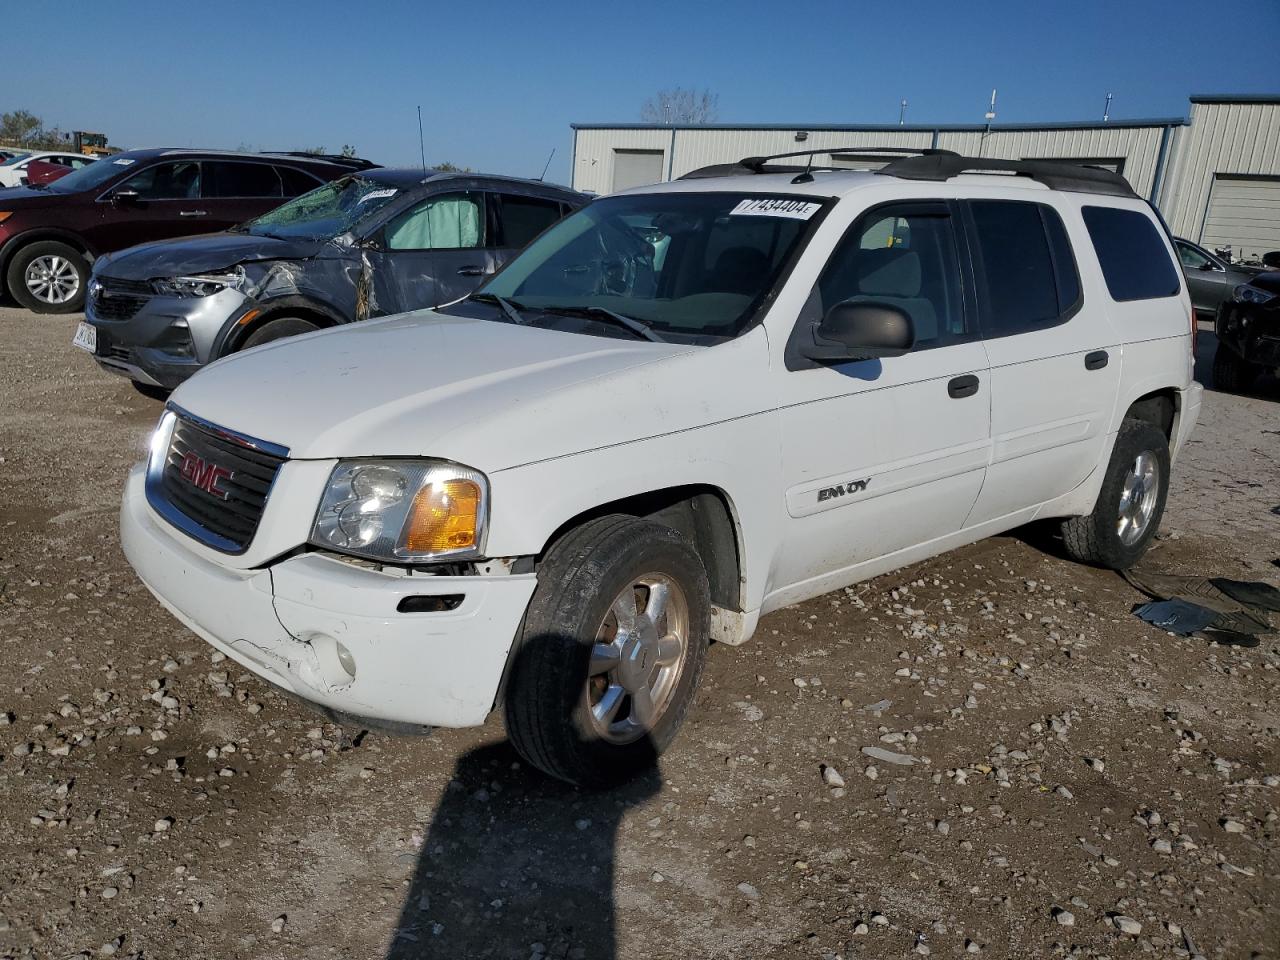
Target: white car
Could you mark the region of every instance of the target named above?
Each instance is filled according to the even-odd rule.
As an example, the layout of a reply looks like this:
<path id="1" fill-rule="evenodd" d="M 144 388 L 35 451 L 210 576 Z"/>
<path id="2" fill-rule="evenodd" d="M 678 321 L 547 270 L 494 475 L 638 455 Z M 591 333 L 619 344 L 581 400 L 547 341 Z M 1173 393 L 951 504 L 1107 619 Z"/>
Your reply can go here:
<path id="1" fill-rule="evenodd" d="M 36 151 L 14 157 L 0 164 L 0 187 L 14 187 L 22 185 L 26 182 L 25 172 L 32 160 L 39 160 L 60 165 L 75 170 L 94 162 L 96 158 L 77 153 Z"/>
<path id="2" fill-rule="evenodd" d="M 453 306 L 320 331 L 216 362 L 176 390 L 122 498 L 122 546 L 144 583 L 182 622 L 246 668 L 331 713 L 403 725 L 457 727 L 480 724 L 497 707 L 520 754 L 549 774 L 583 785 L 616 781 L 649 764 L 672 740 L 692 703 L 710 639 L 734 646 L 750 639 L 763 614 L 1041 518 L 1063 518 L 1066 550 L 1082 561 L 1123 569 L 1142 556 L 1160 524 L 1172 463 L 1197 421 L 1202 389 L 1192 380 L 1192 308 L 1170 239 L 1154 210 L 1114 174 L 1057 164 L 978 160 L 938 154 L 895 160 L 879 172 L 822 170 L 746 161 L 723 176 L 697 176 L 601 198 L 549 229 L 472 297 Z"/>

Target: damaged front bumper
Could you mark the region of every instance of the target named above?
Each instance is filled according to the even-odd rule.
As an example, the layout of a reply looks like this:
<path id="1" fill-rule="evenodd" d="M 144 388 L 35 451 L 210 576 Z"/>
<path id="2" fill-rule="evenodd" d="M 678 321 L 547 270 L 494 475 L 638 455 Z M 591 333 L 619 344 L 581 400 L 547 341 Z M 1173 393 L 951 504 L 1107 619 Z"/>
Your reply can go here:
<path id="1" fill-rule="evenodd" d="M 251 309 L 253 302 L 238 290 L 224 289 L 210 296 L 186 298 L 156 295 L 96 295 L 89 298 L 85 309 L 86 321 L 97 329 L 98 339 L 95 359 L 103 369 L 149 385 L 171 389 L 175 388 L 213 359 L 216 345 L 224 328 Z"/>
<path id="2" fill-rule="evenodd" d="M 459 727 L 480 725 L 492 709 L 513 641 L 536 583 L 536 575 L 440 576 L 378 571 L 313 552 L 295 555 L 258 569 L 239 570 L 219 565 L 188 547 L 184 536 L 156 516 L 145 501 L 143 467 L 136 467 L 129 476 L 122 503 L 121 537 L 125 555 L 149 590 L 186 626 L 251 672 L 329 711 L 400 724 Z M 399 612 L 405 597 L 441 598 L 439 612 Z"/>

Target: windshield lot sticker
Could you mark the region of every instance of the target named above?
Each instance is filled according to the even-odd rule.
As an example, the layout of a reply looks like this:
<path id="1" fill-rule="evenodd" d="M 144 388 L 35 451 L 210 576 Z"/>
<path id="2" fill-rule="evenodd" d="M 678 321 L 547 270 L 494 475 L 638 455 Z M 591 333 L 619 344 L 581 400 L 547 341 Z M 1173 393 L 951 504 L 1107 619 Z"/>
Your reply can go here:
<path id="1" fill-rule="evenodd" d="M 766 216 L 805 220 L 809 219 L 820 207 L 820 203 L 795 200 L 773 199 L 747 199 L 742 201 L 730 212 L 730 216 Z"/>
<path id="2" fill-rule="evenodd" d="M 120 158 L 112 161 L 115 165 L 127 166 L 132 165 L 136 161 L 131 158 Z"/>
<path id="3" fill-rule="evenodd" d="M 370 200 L 384 198 L 393 196 L 398 192 L 398 188 L 390 188 L 371 191 L 360 198 L 357 203 L 363 203 Z"/>

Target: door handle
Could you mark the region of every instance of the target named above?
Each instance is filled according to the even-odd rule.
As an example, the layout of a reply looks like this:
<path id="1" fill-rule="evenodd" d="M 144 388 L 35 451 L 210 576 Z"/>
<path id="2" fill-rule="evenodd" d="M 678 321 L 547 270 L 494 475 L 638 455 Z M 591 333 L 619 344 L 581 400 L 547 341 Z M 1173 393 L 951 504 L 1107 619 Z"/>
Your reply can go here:
<path id="1" fill-rule="evenodd" d="M 980 382 L 978 376 L 970 374 L 956 377 L 950 380 L 948 384 L 948 393 L 951 398 L 956 399 L 966 398 L 975 395 L 978 391 Z"/>
<path id="2" fill-rule="evenodd" d="M 457 270 L 457 275 L 469 277 L 478 277 L 486 275 L 483 267 L 471 265 L 462 267 Z"/>
<path id="3" fill-rule="evenodd" d="M 1098 370 L 1106 367 L 1109 361 L 1109 355 L 1107 351 L 1103 350 L 1087 353 L 1084 359 L 1084 365 L 1087 370 Z"/>
<path id="4" fill-rule="evenodd" d="M 207 211 L 201 210 L 194 210 L 190 211 L 180 211 L 179 214 L 182 217 L 200 217 L 207 216 Z"/>

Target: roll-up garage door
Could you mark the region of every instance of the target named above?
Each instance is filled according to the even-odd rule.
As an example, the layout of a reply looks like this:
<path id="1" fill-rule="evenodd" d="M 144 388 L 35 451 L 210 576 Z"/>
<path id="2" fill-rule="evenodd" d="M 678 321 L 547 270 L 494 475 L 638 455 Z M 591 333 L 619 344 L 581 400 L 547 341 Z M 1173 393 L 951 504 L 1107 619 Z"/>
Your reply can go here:
<path id="1" fill-rule="evenodd" d="M 649 185 L 663 180 L 664 152 L 660 150 L 635 150 L 615 149 L 612 191 L 618 191 L 637 186 Z"/>
<path id="2" fill-rule="evenodd" d="M 1217 176 L 1213 182 L 1201 238 L 1202 245 L 1211 249 L 1230 245 L 1235 258 L 1257 259 L 1267 252 L 1280 250 L 1280 177 L 1241 177 Z"/>

